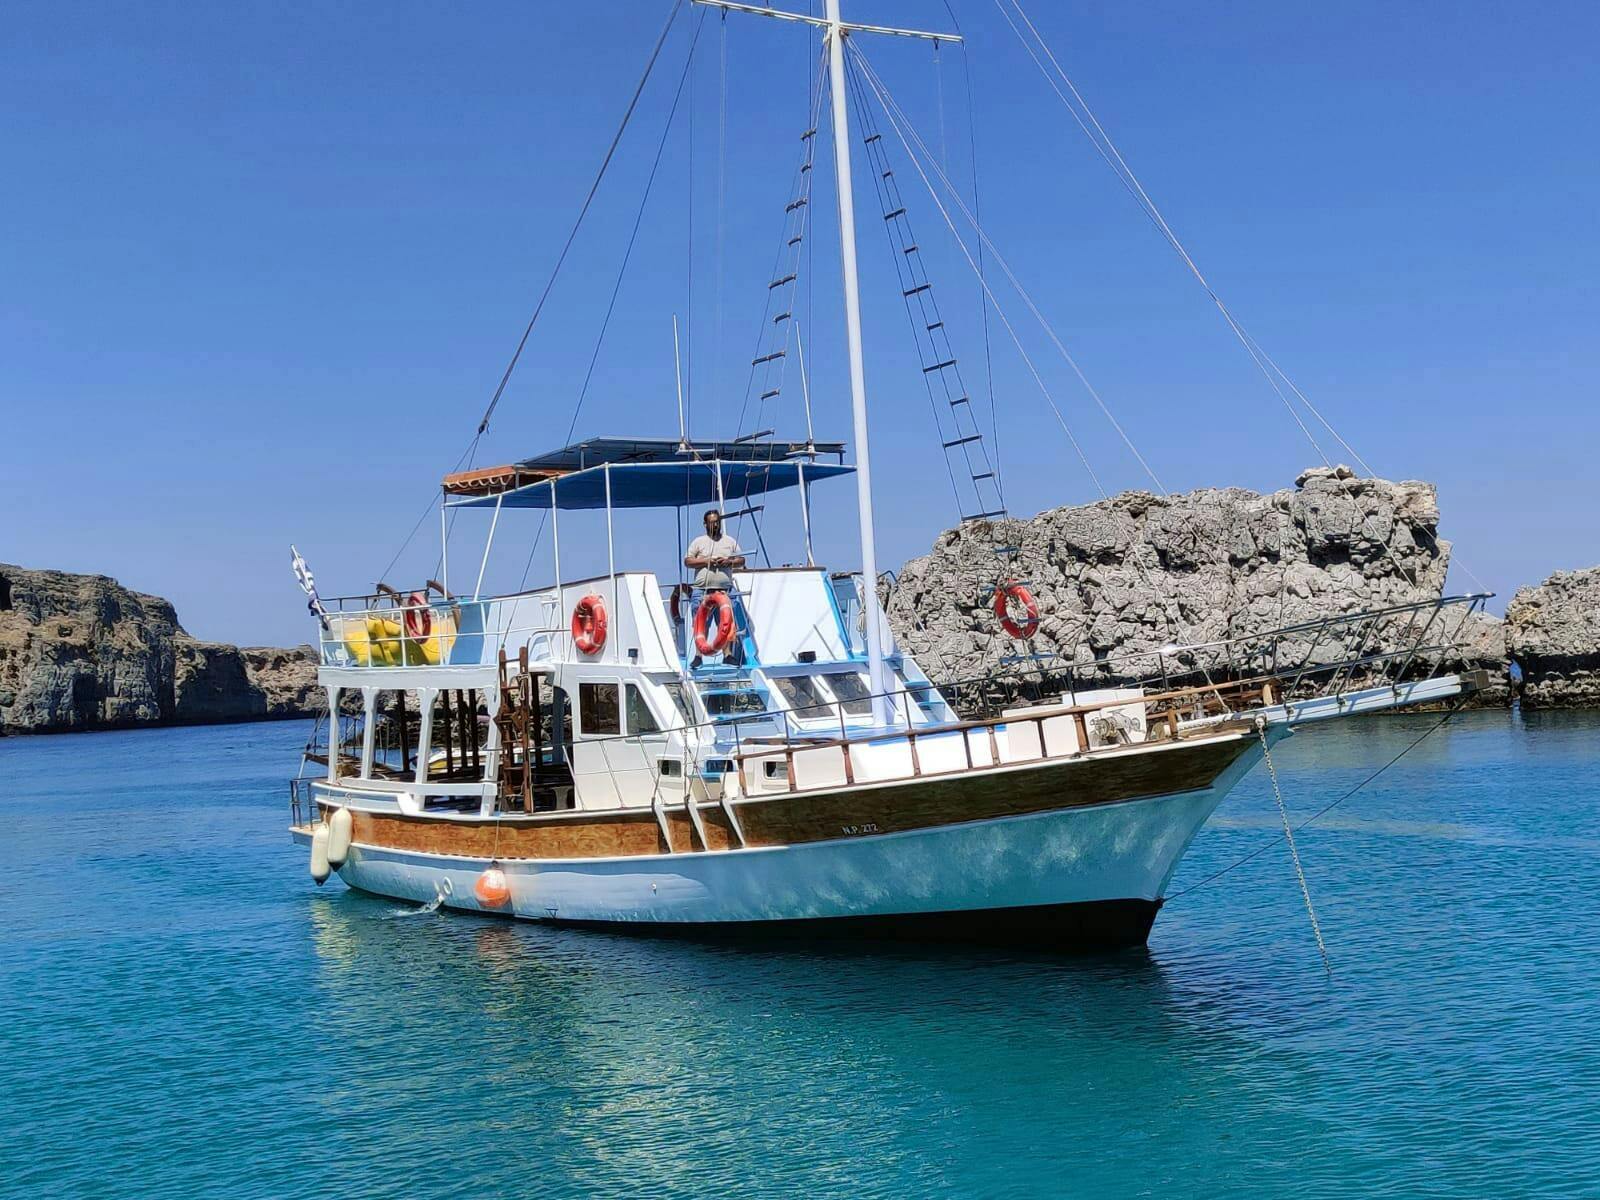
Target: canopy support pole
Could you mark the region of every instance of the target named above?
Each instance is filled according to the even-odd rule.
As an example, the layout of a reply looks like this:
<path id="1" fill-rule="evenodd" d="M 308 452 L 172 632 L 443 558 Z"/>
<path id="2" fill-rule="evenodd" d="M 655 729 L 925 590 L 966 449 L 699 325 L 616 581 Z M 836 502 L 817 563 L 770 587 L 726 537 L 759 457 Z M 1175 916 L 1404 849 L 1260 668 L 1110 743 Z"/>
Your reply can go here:
<path id="1" fill-rule="evenodd" d="M 448 534 L 447 505 L 442 494 L 440 507 L 441 523 L 441 583 L 447 599 L 449 595 L 448 552 Z"/>
<path id="2" fill-rule="evenodd" d="M 604 469 L 608 563 L 608 571 L 611 587 L 611 611 L 613 620 L 620 620 L 614 548 L 613 519 L 611 480 L 611 464 L 606 462 Z"/>
<path id="3" fill-rule="evenodd" d="M 480 598 L 483 580 L 495 535 L 505 493 L 501 492 L 497 497 L 493 515 L 481 562 L 473 597 L 475 601 Z"/>
<path id="4" fill-rule="evenodd" d="M 805 478 L 805 462 L 797 462 L 800 509 L 803 526 L 803 536 L 807 567 L 814 566 L 808 493 Z"/>
<path id="5" fill-rule="evenodd" d="M 560 559 L 558 509 L 556 501 L 556 483 L 553 477 L 549 482 L 551 493 L 551 523 L 554 565 L 558 612 L 557 619 L 558 623 L 565 619 L 565 608 Z"/>

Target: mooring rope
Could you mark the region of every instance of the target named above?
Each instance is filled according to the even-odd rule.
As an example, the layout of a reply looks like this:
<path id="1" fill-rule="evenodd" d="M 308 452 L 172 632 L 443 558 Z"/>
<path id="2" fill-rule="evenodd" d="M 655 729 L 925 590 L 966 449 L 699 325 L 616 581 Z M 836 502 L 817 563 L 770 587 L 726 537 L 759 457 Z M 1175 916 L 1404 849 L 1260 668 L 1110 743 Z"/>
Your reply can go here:
<path id="1" fill-rule="evenodd" d="M 1283 823 L 1284 835 L 1320 955 L 1326 972 L 1331 975 L 1331 967 L 1293 833 L 1266 733 L 1267 724 L 1264 718 L 1256 717 L 1256 728 L 1269 774 L 1276 803 Z"/>
<path id="2" fill-rule="evenodd" d="M 1436 722 L 1380 767 L 1357 784 L 1294 827 L 1295 832 L 1304 830 L 1373 782 L 1454 717 L 1461 709 L 1464 703 L 1463 697 Z M 1202 889 L 1247 863 L 1277 844 L 1282 835 L 1275 835 L 1235 861 L 1184 889 L 1165 898 L 1167 904 Z"/>

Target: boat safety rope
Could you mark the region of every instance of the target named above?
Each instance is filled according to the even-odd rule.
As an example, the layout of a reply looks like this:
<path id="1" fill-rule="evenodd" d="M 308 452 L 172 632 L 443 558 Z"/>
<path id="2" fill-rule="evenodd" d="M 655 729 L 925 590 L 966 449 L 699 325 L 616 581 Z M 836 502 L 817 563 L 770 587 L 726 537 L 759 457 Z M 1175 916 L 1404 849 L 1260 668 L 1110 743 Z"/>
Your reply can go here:
<path id="1" fill-rule="evenodd" d="M 1267 724 L 1264 718 L 1257 716 L 1255 726 L 1262 748 L 1276 803 L 1283 825 L 1284 835 L 1315 939 L 1325 970 L 1331 975 L 1331 967 L 1297 847 L 1266 733 Z"/>
<path id="2" fill-rule="evenodd" d="M 675 121 L 694 59 L 694 52 L 702 30 L 705 16 L 703 11 L 696 25 L 686 58 L 651 165 L 596 340 L 565 436 L 566 443 L 570 443 L 585 404 L 596 370 L 599 359 L 641 229 L 642 223 Z M 519 584 L 519 590 L 525 587 L 550 514 L 545 510 L 535 533 Z"/>
<path id="3" fill-rule="evenodd" d="M 1097 390 L 1090 382 L 1077 361 L 982 227 L 957 189 L 940 167 L 922 137 L 874 70 L 859 46 L 846 43 L 863 76 L 885 110 L 891 124 L 968 261 L 976 272 L 976 260 L 967 249 L 934 186 L 933 179 L 937 178 L 982 245 L 986 246 L 990 255 L 1037 322 L 1136 461 L 1162 494 L 1168 491 Z M 927 165 L 926 171 L 911 143 L 916 145 Z M 990 299 L 1000 308 L 993 292 L 989 291 Z"/>
<path id="4" fill-rule="evenodd" d="M 1000 429 L 996 404 L 991 333 L 989 315 L 990 303 L 984 287 L 985 275 L 985 251 L 981 243 L 977 248 L 977 268 L 988 403 L 990 411 L 994 466 L 998 479 L 1003 477 L 1001 455 Z M 968 153 L 974 217 L 981 222 L 982 211 L 976 133 L 976 108 L 970 58 L 965 39 L 960 44 L 966 115 Z M 960 34 L 961 30 L 950 0 L 942 0 L 955 33 Z"/>
<path id="5" fill-rule="evenodd" d="M 884 110 L 889 123 L 929 193 L 935 207 L 972 270 L 977 273 L 977 262 L 939 196 L 900 125 L 890 100 L 855 46 L 847 41 L 847 46 L 859 63 L 861 74 Z M 1102 483 L 1055 400 L 1039 369 L 988 283 L 980 278 L 981 287 L 1073 448 L 1096 490 L 1103 499 L 1109 498 L 1109 493 Z M 1092 388 L 1079 371 L 1079 379 L 1092 393 Z M 1074 365 L 1069 355 L 1069 365 Z"/>
<path id="6" fill-rule="evenodd" d="M 490 421 L 572 247 L 635 110 L 656 62 L 683 5 L 683 0 L 672 0 L 669 12 L 627 106 L 537 302 L 530 319 L 479 423 L 476 434 L 480 437 L 487 431 Z"/>
<path id="7" fill-rule="evenodd" d="M 1295 826 L 1294 832 L 1303 831 L 1368 786 L 1454 717 L 1466 702 L 1463 696 L 1442 717 L 1381 766 L 1348 790 Z M 1208 886 L 1259 856 L 1282 840 L 1282 835 L 1275 835 L 1226 866 L 1166 898 L 1164 903 L 1169 904 Z"/>
<path id="8" fill-rule="evenodd" d="M 1232 313 L 1162 214 L 1018 0 L 994 0 L 998 9 L 1058 98 L 1118 180 L 1198 282 L 1326 466 L 1334 465 L 1296 409 L 1284 388 L 1319 422 L 1369 478 L 1378 478 L 1378 474 Z M 1464 562 L 1453 560 L 1480 591 L 1489 590 Z M 1422 531 L 1438 551 L 1442 549 L 1433 533 Z M 1413 573 L 1412 585 L 1421 587 Z"/>
<path id="9" fill-rule="evenodd" d="M 849 45 L 853 63 L 877 99 L 889 123 L 949 231 L 994 309 L 1102 499 L 1111 498 L 1063 415 L 1002 306 L 988 284 L 929 175 L 929 169 L 938 175 L 949 195 L 973 229 L 980 246 L 986 244 L 1006 276 L 1121 439 L 1163 496 L 1168 492 L 1009 267 L 946 175 L 941 171 L 920 135 L 856 46 Z M 1162 593 L 1141 556 L 1134 554 L 1129 559 L 1155 595 Z M 1167 615 L 1175 629 L 1181 624 L 1181 607 L 1174 591 L 1167 597 L 1173 606 Z M 1209 670 L 1202 665 L 1198 669 L 1208 685 L 1214 683 Z M 1194 513 L 1188 513 L 1183 520 L 1193 530 Z M 1087 629 L 1088 617 L 1086 613 L 1083 628 Z"/>
<path id="10" fill-rule="evenodd" d="M 470 442 L 450 471 L 458 471 L 471 462 L 554 285 L 629 123 L 655 64 L 685 0 L 672 0 L 669 12 L 626 109 L 527 325 Z M 429 501 L 416 522 L 378 578 L 383 579 L 391 572 L 437 504 L 441 503 L 436 492 L 430 489 Z M 455 514 L 450 514 L 452 527 Z"/>

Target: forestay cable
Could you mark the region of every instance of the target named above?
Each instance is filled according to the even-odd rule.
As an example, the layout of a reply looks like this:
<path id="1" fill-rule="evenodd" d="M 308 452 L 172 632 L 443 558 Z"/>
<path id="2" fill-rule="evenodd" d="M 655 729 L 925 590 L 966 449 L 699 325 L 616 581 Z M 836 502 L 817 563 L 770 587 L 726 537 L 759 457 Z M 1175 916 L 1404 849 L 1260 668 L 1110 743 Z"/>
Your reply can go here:
<path id="1" fill-rule="evenodd" d="M 683 0 L 672 0 L 671 8 L 615 133 L 609 145 L 577 216 L 512 357 L 478 425 L 477 434 L 480 438 L 485 432 L 561 270 L 629 123 L 659 55 L 683 4 Z"/>
<path id="2" fill-rule="evenodd" d="M 860 48 L 850 44 L 850 49 L 866 80 L 884 108 L 891 125 L 917 169 L 952 233 L 976 272 L 976 262 L 965 246 L 912 146 L 914 142 L 933 175 L 938 178 L 952 202 L 957 207 L 1047 336 L 1140 466 L 1162 494 L 1167 490 L 1086 375 L 1001 253 L 976 220 L 958 190 L 939 167 L 928 147 L 907 116 L 876 74 Z M 986 286 L 992 301 L 998 302 Z"/>

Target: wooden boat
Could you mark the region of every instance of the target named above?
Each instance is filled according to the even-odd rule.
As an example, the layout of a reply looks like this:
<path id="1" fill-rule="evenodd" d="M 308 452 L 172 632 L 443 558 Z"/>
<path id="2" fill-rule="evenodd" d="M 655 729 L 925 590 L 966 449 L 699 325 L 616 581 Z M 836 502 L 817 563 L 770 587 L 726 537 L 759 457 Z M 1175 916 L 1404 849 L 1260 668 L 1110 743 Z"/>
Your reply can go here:
<path id="1" fill-rule="evenodd" d="M 830 0 L 824 18 L 791 17 L 824 28 L 831 97 L 856 453 L 808 437 L 692 441 L 681 419 L 678 439 L 594 438 L 510 465 L 452 473 L 441 487 L 441 583 L 323 602 L 303 575 L 320 622 L 322 683 L 331 716 L 322 776 L 293 784 L 293 836 L 311 847 L 313 873 L 379 895 L 548 922 L 653 932 L 941 937 L 1066 946 L 1114 946 L 1143 942 L 1185 849 L 1230 789 L 1296 724 L 1457 697 L 1476 681 L 1446 671 L 1450 638 L 1483 597 L 1430 600 L 1213 645 L 1172 647 L 1026 697 L 1002 678 L 937 684 L 897 643 L 878 602 L 868 455 L 843 40 L 869 28 L 844 22 Z M 803 566 L 738 567 L 727 588 L 696 592 L 678 578 L 618 566 L 613 527 L 619 513 L 756 505 L 787 491 L 797 498 Z M 809 490 L 852 476 L 858 487 L 862 572 L 833 574 L 814 561 Z M 533 590 L 485 597 L 481 585 L 497 537 L 527 556 L 518 515 L 533 511 L 549 524 L 553 582 Z M 605 513 L 606 571 L 571 580 L 562 574 L 563 515 Z M 471 595 L 449 592 L 450 528 L 474 513 L 488 515 L 488 534 Z M 997 620 L 1026 646 L 1034 621 L 998 547 L 992 589 Z M 992 469 L 972 466 L 973 524 L 1005 514 Z M 789 307 L 770 321 L 784 343 L 757 356 L 752 372 L 800 350 Z M 982 433 L 960 432 L 943 442 L 970 463 Z M 949 386 L 955 359 L 938 357 L 923 372 Z M 925 305 L 931 284 L 901 289 Z M 780 305 L 792 272 L 768 289 Z M 883 214 L 899 229 L 904 205 Z M 809 190 L 785 212 L 803 213 Z"/>

